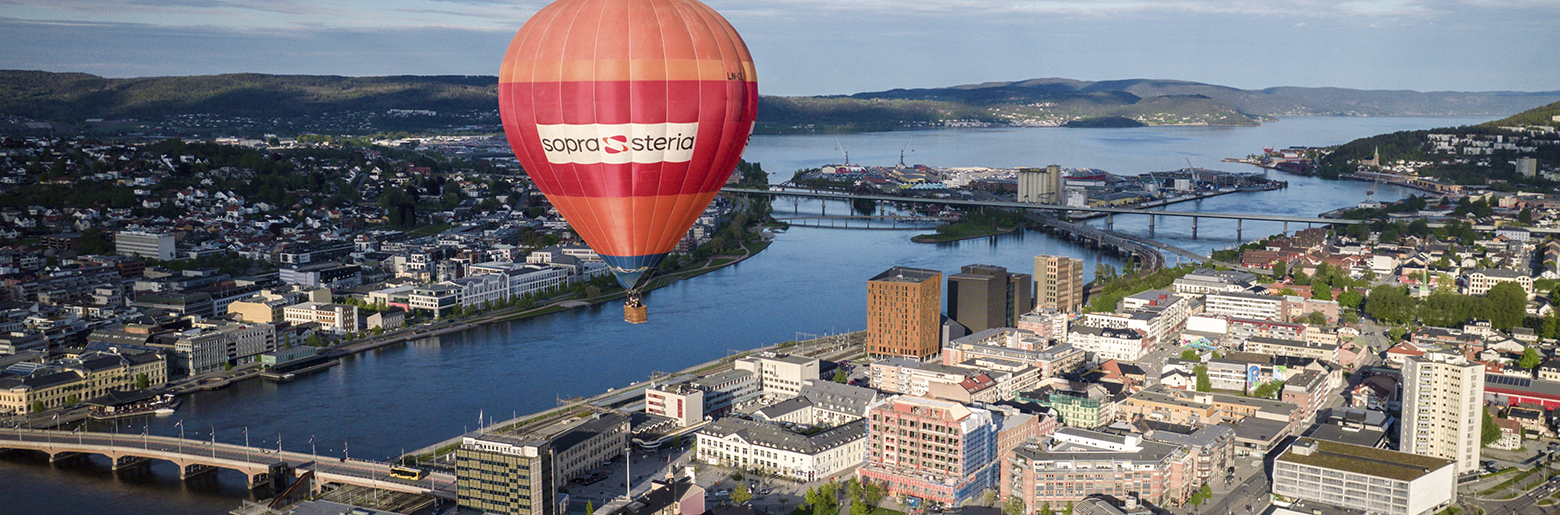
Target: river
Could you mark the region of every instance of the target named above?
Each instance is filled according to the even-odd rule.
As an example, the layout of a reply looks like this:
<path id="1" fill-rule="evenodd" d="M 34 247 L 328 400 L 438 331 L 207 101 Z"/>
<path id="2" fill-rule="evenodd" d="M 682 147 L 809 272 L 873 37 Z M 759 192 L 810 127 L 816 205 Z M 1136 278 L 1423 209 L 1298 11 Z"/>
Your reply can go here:
<path id="1" fill-rule="evenodd" d="M 770 248 L 745 262 L 647 294 L 650 323 L 626 325 L 616 304 L 577 309 L 360 354 L 327 371 L 280 384 L 254 380 L 189 397 L 175 415 L 93 428 L 99 430 L 177 436 L 182 428 L 190 438 L 273 447 L 331 455 L 383 459 L 457 435 L 475 426 L 480 414 L 499 419 L 552 407 L 558 398 L 592 394 L 646 378 L 652 371 L 673 371 L 729 353 L 816 334 L 856 331 L 866 326 L 866 279 L 893 265 L 903 265 L 955 272 L 963 265 L 982 262 L 1029 274 L 1035 254 L 1064 254 L 1084 258 L 1087 277 L 1099 261 L 1120 267 L 1120 261 L 1034 231 L 934 246 L 909 243 L 912 232 L 794 228 L 778 235 Z M 776 182 L 789 179 L 793 170 L 843 161 L 839 145 L 850 152 L 852 163 L 893 165 L 904 149 L 907 163 L 945 167 L 1062 165 L 1130 174 L 1195 166 L 1228 171 L 1259 171 L 1255 167 L 1218 161 L 1225 157 L 1241 157 L 1274 146 L 1335 144 L 1378 133 L 1484 122 L 1486 118 L 1290 118 L 1253 128 L 971 129 L 823 136 L 754 136 L 744 158 L 762 164 Z M 101 457 L 82 464 L 52 467 L 42 457 L 13 453 L 0 460 L 0 497 L 7 513 L 220 514 L 235 507 L 246 494 L 241 474 L 222 470 L 213 481 L 182 484 L 170 464 L 155 464 L 149 477 L 116 478 Z M 1233 194 L 1173 206 L 1169 209 L 1312 215 L 1365 200 L 1369 184 L 1290 176 L 1288 190 Z M 1234 222 L 1201 221 L 1198 240 L 1190 239 L 1190 221 L 1162 218 L 1155 232 L 1168 242 L 1202 251 L 1234 245 Z M 818 213 L 818 201 L 776 202 L 776 212 Z M 1115 228 L 1147 235 L 1146 217 L 1117 217 Z M 1280 230 L 1277 224 L 1244 224 L 1247 240 Z M 1383 186 L 1374 197 L 1392 201 L 1411 192 Z M 843 203 L 829 205 L 831 213 L 843 213 Z"/>

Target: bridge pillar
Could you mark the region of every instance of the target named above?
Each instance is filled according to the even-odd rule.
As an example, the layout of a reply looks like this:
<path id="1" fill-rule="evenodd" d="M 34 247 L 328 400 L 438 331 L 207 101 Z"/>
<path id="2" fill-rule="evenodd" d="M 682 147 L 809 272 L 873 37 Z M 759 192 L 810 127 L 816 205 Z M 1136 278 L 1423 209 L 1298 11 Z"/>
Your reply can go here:
<path id="1" fill-rule="evenodd" d="M 1113 230 L 1114 213 L 1108 213 L 1106 219 L 1106 226 L 1107 230 Z"/>
<path id="2" fill-rule="evenodd" d="M 110 470 L 117 471 L 145 466 L 150 463 L 150 459 L 143 457 L 128 455 L 115 457 Z"/>
<path id="3" fill-rule="evenodd" d="M 65 463 L 85 458 L 85 454 L 77 452 L 61 451 L 63 452 L 50 452 L 49 462 L 52 464 Z"/>
<path id="4" fill-rule="evenodd" d="M 1237 244 L 1245 243 L 1242 236 L 1242 229 L 1243 219 L 1237 219 Z"/>
<path id="5" fill-rule="evenodd" d="M 1155 228 L 1157 217 L 1157 215 L 1149 214 L 1149 237 L 1151 238 L 1155 237 Z"/>
<path id="6" fill-rule="evenodd" d="M 1192 237 L 1194 240 L 1197 238 L 1198 222 L 1198 217 L 1192 216 Z"/>
<path id="7" fill-rule="evenodd" d="M 186 480 L 195 477 L 215 472 L 217 468 L 213 466 L 198 464 L 192 464 L 188 465 L 181 465 L 180 470 L 180 480 Z"/>
<path id="8" fill-rule="evenodd" d="M 1283 231 L 1282 235 L 1287 237 L 1288 230 L 1288 226 L 1289 222 L 1285 221 L 1284 223 L 1283 221 Z"/>

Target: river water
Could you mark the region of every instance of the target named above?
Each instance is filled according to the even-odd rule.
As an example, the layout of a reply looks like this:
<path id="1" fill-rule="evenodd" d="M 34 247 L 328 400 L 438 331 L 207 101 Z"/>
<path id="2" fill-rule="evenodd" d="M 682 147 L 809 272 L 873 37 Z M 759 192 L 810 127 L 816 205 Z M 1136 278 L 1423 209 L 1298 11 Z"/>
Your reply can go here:
<path id="1" fill-rule="evenodd" d="M 385 459 L 459 434 L 477 425 L 479 415 L 498 419 L 552 407 L 559 398 L 593 394 L 643 379 L 655 371 L 672 371 L 742 350 L 817 334 L 857 331 L 866 325 L 865 280 L 891 266 L 901 265 L 955 272 L 964 264 L 990 264 L 1029 274 L 1036 254 L 1062 254 L 1084 258 L 1087 277 L 1099 261 L 1119 267 L 1121 260 L 1034 232 L 938 245 L 910 244 L 911 231 L 794 228 L 778 235 L 769 249 L 745 262 L 647 294 L 650 323 L 626 325 L 616 304 L 574 310 L 360 354 L 327 371 L 282 384 L 254 380 L 189 397 L 175 415 L 93 428 L 97 430 L 177 436 L 182 428 L 188 438 L 317 452 L 322 455 Z M 1017 129 L 921 131 L 833 136 L 754 136 L 745 158 L 762 164 L 776 183 L 788 179 L 794 170 L 843 161 L 842 145 L 853 163 L 889 165 L 900 161 L 943 167 L 1062 165 L 1131 174 L 1193 166 L 1244 173 L 1261 169 L 1218 160 L 1260 152 L 1262 147 L 1329 145 L 1391 131 L 1482 123 L 1486 118 L 1426 118 L 1291 118 L 1253 128 Z M 39 456 L 14 453 L 0 459 L 0 513 L 218 514 L 234 508 L 247 494 L 240 473 L 223 471 L 210 480 L 186 484 L 178 480 L 173 465 L 155 464 L 149 476 L 115 477 L 104 458 L 54 468 Z M 1233 194 L 1172 206 L 1168 209 L 1312 215 L 1365 200 L 1369 184 L 1287 176 L 1291 188 L 1270 192 Z M 1190 220 L 1160 218 L 1155 235 L 1171 243 L 1203 252 L 1236 244 L 1233 222 L 1200 221 L 1197 240 L 1190 237 Z M 775 202 L 777 217 L 790 212 L 817 214 L 822 208 L 817 201 Z M 1147 235 L 1147 217 L 1117 217 L 1116 229 Z M 1245 223 L 1246 240 L 1282 230 L 1278 224 Z M 1412 192 L 1383 186 L 1374 197 L 1391 201 Z M 844 214 L 843 203 L 828 205 L 830 214 Z"/>

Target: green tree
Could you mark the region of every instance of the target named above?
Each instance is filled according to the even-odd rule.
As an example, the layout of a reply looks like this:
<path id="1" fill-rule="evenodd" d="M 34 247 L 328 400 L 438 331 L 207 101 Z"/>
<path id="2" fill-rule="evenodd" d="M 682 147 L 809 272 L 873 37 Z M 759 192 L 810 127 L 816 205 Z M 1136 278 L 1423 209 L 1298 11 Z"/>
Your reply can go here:
<path id="1" fill-rule="evenodd" d="M 588 500 L 586 508 L 586 515 L 594 515 L 595 511 L 595 506 L 594 508 L 593 501 Z"/>
<path id="2" fill-rule="evenodd" d="M 843 367 L 838 367 L 833 377 L 833 381 L 837 383 L 843 384 L 848 382 L 848 375 Z"/>
<path id="3" fill-rule="evenodd" d="M 1326 315 L 1318 311 L 1313 311 L 1306 316 L 1307 323 L 1318 326 L 1324 325 L 1327 323 L 1327 319 Z"/>
<path id="4" fill-rule="evenodd" d="M 1054 513 L 1053 509 L 1050 507 L 1049 502 L 1043 502 L 1040 506 L 1036 511 L 1036 515 L 1053 515 Z"/>
<path id="5" fill-rule="evenodd" d="M 35 400 L 31 405 L 31 413 L 39 413 L 45 411 L 46 407 L 42 401 Z"/>
<path id="6" fill-rule="evenodd" d="M 1273 263 L 1273 276 L 1276 278 L 1280 278 L 1287 274 L 1288 267 L 1286 262 L 1282 260 L 1279 260 Z"/>
<path id="7" fill-rule="evenodd" d="M 1497 329 L 1504 330 L 1520 325 L 1525 315 L 1525 310 L 1527 303 L 1527 296 L 1521 286 L 1514 282 L 1507 281 L 1494 285 L 1485 296 L 1491 301 L 1493 311 L 1490 316 L 1492 326 Z"/>
<path id="8" fill-rule="evenodd" d="M 731 496 L 732 503 L 740 504 L 746 503 L 752 499 L 752 495 L 745 483 L 742 483 L 733 489 Z"/>
<path id="9" fill-rule="evenodd" d="M 1094 278 L 1094 284 L 1103 284 L 1111 281 L 1115 279 L 1117 274 L 1115 267 L 1109 264 L 1101 262 L 1102 263 L 1097 263 Z"/>
<path id="10" fill-rule="evenodd" d="M 1353 290 L 1348 290 L 1338 294 L 1337 301 L 1340 306 L 1350 308 L 1357 308 L 1364 302 L 1364 296 L 1358 292 Z"/>
<path id="11" fill-rule="evenodd" d="M 1065 506 L 1064 513 L 1066 515 L 1073 515 L 1074 506 L 1072 501 L 1068 501 Z"/>
<path id="12" fill-rule="evenodd" d="M 1292 282 L 1296 285 L 1306 286 L 1311 284 L 1311 278 L 1304 271 L 1296 269 L 1291 274 Z"/>
<path id="13" fill-rule="evenodd" d="M 149 377 L 146 373 L 141 373 L 136 376 L 135 381 L 135 389 L 145 389 L 150 387 L 150 382 Z"/>
<path id="14" fill-rule="evenodd" d="M 1017 495 L 1010 495 L 1001 509 L 1004 515 L 1019 515 L 1024 513 L 1027 508 L 1022 498 Z M 1047 505 L 1046 509 L 1049 509 Z"/>
<path id="15" fill-rule="evenodd" d="M 1200 359 L 1198 352 L 1196 350 L 1188 348 L 1183 350 L 1180 354 L 1179 359 L 1186 361 L 1199 361 Z"/>
<path id="16" fill-rule="evenodd" d="M 73 407 L 81 403 L 81 399 L 79 394 L 74 393 L 69 395 L 65 401 L 65 405 L 68 407 Z"/>
<path id="17" fill-rule="evenodd" d="M 1526 347 L 1519 361 L 1518 366 L 1522 368 L 1532 370 L 1543 363 L 1543 358 L 1536 349 L 1530 347 Z"/>
<path id="18" fill-rule="evenodd" d="M 1488 446 L 1501 438 L 1501 429 L 1496 424 L 1489 410 L 1483 410 L 1483 417 L 1481 433 L 1481 446 Z"/>
<path id="19" fill-rule="evenodd" d="M 1394 325 L 1407 323 L 1414 313 L 1414 299 L 1409 297 L 1405 288 L 1388 285 L 1379 285 L 1371 289 L 1365 301 L 1365 312 L 1374 319 Z"/>
<path id="20" fill-rule="evenodd" d="M 1552 313 L 1548 316 L 1544 317 L 1540 330 L 1540 336 L 1544 338 L 1556 338 L 1557 331 L 1560 331 L 1560 318 L 1557 318 L 1555 314 Z"/>
<path id="21" fill-rule="evenodd" d="M 1211 379 L 1209 378 L 1208 369 L 1205 365 L 1198 365 L 1193 369 L 1196 377 L 1196 391 L 1201 392 L 1212 392 Z"/>
<path id="22" fill-rule="evenodd" d="M 1311 290 L 1312 298 L 1317 300 L 1328 301 L 1333 300 L 1332 288 L 1326 284 L 1319 281 L 1314 281 L 1311 285 Z"/>
<path id="23" fill-rule="evenodd" d="M 1258 398 L 1273 399 L 1278 397 L 1281 393 L 1285 383 L 1281 381 L 1270 381 L 1272 382 L 1262 383 L 1253 389 L 1251 395 Z"/>
<path id="24" fill-rule="evenodd" d="M 1395 343 L 1402 342 L 1408 331 L 1402 327 L 1394 327 L 1388 331 L 1388 335 L 1392 342 Z"/>

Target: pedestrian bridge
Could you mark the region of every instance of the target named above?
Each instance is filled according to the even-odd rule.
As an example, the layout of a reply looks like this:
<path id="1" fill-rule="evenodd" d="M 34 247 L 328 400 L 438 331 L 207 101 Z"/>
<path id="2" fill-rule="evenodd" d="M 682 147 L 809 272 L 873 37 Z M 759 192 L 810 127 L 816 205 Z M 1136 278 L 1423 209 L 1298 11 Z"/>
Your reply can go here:
<path id="1" fill-rule="evenodd" d="M 416 481 L 390 477 L 391 464 L 379 462 L 300 453 L 170 437 L 135 434 L 76 432 L 14 428 L 0 430 L 0 449 L 37 451 L 49 454 L 52 463 L 91 455 L 101 455 L 110 459 L 114 471 L 147 465 L 153 459 L 177 464 L 181 480 L 227 468 L 245 474 L 251 487 L 272 483 L 272 479 L 284 479 L 283 487 L 291 484 L 292 478 L 271 478 L 274 465 L 285 464 L 288 471 L 313 471 L 317 484 L 338 483 L 401 492 L 430 495 L 443 499 L 456 499 L 455 476 L 435 471 Z"/>

